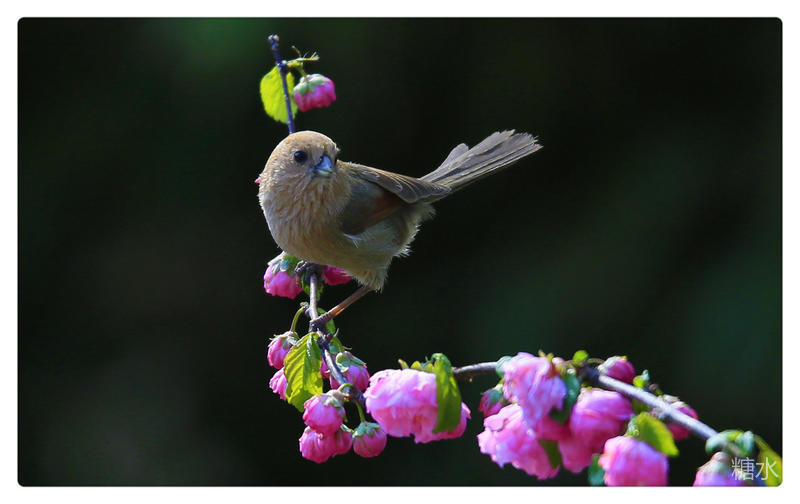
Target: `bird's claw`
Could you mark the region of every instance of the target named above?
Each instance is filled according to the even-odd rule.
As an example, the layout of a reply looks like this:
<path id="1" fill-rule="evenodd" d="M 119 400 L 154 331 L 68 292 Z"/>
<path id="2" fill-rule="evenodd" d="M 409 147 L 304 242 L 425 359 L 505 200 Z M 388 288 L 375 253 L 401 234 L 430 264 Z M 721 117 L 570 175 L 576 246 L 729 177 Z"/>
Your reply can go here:
<path id="1" fill-rule="evenodd" d="M 309 324 L 309 328 L 311 332 L 317 332 L 326 333 L 327 329 L 326 327 L 327 323 L 330 319 L 325 315 L 321 315 L 311 320 Z"/>
<path id="2" fill-rule="evenodd" d="M 321 271 L 321 267 L 314 263 L 308 262 L 301 259 L 297 264 L 294 271 L 296 277 L 297 276 L 303 278 L 306 273 L 319 272 Z"/>

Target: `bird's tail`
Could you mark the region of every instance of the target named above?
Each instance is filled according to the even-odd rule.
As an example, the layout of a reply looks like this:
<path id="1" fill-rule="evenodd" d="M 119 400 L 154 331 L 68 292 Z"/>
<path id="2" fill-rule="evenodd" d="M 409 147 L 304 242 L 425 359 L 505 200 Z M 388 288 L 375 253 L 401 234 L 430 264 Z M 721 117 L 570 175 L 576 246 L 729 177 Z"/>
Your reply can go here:
<path id="1" fill-rule="evenodd" d="M 455 191 L 459 190 L 476 181 L 495 172 L 505 168 L 540 149 L 541 145 L 537 143 L 537 139 L 526 133 L 514 133 L 514 130 L 494 133 L 470 149 L 467 145 L 462 143 L 453 149 L 442 164 L 437 169 L 420 179 L 444 185 Z"/>

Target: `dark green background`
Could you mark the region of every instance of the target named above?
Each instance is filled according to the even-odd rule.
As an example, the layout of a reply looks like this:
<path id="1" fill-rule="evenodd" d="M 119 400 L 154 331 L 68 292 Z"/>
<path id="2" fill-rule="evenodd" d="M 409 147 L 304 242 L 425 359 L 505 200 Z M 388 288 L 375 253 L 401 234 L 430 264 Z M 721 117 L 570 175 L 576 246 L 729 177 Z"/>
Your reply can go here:
<path id="1" fill-rule="evenodd" d="M 375 371 L 444 351 L 456 366 L 539 349 L 566 357 L 582 347 L 596 357 L 626 353 L 639 370 L 647 368 L 663 389 L 685 399 L 714 428 L 751 428 L 781 451 L 781 23 L 778 19 L 681 20 L 481 19 L 459 20 L 141 19 L 137 20 L 23 19 L 19 25 L 20 355 L 19 480 L 24 485 L 296 485 L 300 484 L 543 485 L 510 465 L 501 470 L 479 451 L 474 437 L 481 429 L 478 394 L 495 383 L 487 376 L 461 388 L 474 417 L 462 439 L 423 445 L 392 438 L 382 456 L 367 460 L 348 453 L 319 466 L 300 458 L 296 441 L 304 428 L 299 413 L 267 390 L 266 338 L 286 330 L 297 303 L 265 295 L 260 280 L 267 261 L 277 253 L 257 201 L 253 180 L 287 129 L 264 115 L 258 94 L 259 79 L 273 65 L 265 37 L 278 32 L 286 58 L 294 45 L 323 59 L 307 68 L 333 78 L 339 98 L 332 107 L 300 114 L 297 127 L 325 132 L 342 147 L 342 158 L 419 177 L 434 168 L 458 142 L 474 143 L 495 130 L 514 128 L 539 135 L 544 149 L 518 165 L 437 204 L 438 217 L 423 226 L 410 257 L 394 262 L 385 292 L 367 297 L 341 317 L 342 339 Z M 682 455 L 670 465 L 670 483 L 689 484 L 705 458 L 700 440 L 679 442 Z M 587 476 L 563 472 L 544 484 L 582 485 Z M 353 285 L 328 289 L 322 306 L 330 306 L 353 290 Z"/>

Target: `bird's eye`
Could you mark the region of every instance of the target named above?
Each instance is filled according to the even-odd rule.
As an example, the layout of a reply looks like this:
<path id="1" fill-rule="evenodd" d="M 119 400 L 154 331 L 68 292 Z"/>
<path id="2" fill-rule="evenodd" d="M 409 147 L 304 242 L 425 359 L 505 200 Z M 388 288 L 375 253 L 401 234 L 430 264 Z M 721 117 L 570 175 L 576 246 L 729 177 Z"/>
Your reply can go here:
<path id="1" fill-rule="evenodd" d="M 298 163 L 302 163 L 306 161 L 307 157 L 307 156 L 306 152 L 302 151 L 297 151 L 293 153 L 294 160 Z"/>

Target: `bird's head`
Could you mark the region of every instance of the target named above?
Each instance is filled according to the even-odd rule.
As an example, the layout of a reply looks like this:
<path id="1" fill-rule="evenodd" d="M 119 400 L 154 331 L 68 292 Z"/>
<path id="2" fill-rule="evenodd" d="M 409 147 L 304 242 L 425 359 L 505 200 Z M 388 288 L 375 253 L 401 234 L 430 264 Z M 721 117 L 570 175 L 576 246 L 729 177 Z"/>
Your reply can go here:
<path id="1" fill-rule="evenodd" d="M 312 131 L 302 131 L 291 134 L 278 144 L 270 156 L 260 178 L 262 186 L 266 183 L 279 184 L 281 188 L 316 192 L 324 189 L 332 184 L 337 172 L 337 158 L 339 150 L 336 145 L 328 136 Z"/>

